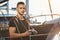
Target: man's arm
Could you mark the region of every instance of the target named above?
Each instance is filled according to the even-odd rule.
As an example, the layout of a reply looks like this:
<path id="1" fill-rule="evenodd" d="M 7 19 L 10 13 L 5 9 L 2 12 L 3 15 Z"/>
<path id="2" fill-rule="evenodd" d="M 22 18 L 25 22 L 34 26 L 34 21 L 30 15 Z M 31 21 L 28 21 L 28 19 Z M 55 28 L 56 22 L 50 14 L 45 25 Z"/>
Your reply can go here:
<path id="1" fill-rule="evenodd" d="M 21 33 L 16 33 L 16 27 L 11 27 L 9 28 L 10 38 L 19 38 L 23 37 L 28 36 L 32 33 L 28 31 L 27 31 L 23 33 L 19 34 Z"/>

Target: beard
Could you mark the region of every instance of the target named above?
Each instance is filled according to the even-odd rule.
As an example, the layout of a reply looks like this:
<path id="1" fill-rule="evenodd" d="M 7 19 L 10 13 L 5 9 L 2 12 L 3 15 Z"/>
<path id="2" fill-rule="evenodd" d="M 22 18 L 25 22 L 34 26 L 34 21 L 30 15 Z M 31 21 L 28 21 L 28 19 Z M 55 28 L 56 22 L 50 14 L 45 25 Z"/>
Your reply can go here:
<path id="1" fill-rule="evenodd" d="M 22 16 L 23 16 L 24 12 L 19 12 L 18 10 L 18 14 Z"/>
<path id="2" fill-rule="evenodd" d="M 23 15 L 25 11 L 17 10 L 17 13 L 21 15 Z"/>
<path id="3" fill-rule="evenodd" d="M 23 16 L 24 13 L 19 13 L 19 15 Z"/>

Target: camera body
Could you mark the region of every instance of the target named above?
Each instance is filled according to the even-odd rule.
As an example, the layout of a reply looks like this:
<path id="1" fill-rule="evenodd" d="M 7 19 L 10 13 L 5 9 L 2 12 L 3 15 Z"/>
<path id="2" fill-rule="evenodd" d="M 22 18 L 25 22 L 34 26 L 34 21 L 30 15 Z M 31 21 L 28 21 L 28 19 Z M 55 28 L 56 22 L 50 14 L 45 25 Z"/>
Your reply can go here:
<path id="1" fill-rule="evenodd" d="M 33 28 L 27 31 L 32 32 L 32 35 L 38 34 L 38 32 Z"/>

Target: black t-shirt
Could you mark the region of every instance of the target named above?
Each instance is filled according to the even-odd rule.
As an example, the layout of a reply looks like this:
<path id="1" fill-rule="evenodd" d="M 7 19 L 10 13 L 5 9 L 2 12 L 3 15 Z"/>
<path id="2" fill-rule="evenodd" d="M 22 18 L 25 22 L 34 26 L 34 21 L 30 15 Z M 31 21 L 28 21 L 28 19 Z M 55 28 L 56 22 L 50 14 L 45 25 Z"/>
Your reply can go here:
<path id="1" fill-rule="evenodd" d="M 16 33 L 23 33 L 28 30 L 28 24 L 25 18 L 25 20 L 20 20 L 16 17 L 14 17 L 14 18 L 10 20 L 9 25 L 11 27 L 16 27 Z M 21 38 L 24 40 L 29 40 L 29 36 L 27 37 Z M 19 39 L 13 39 L 16 40 L 21 40 Z"/>

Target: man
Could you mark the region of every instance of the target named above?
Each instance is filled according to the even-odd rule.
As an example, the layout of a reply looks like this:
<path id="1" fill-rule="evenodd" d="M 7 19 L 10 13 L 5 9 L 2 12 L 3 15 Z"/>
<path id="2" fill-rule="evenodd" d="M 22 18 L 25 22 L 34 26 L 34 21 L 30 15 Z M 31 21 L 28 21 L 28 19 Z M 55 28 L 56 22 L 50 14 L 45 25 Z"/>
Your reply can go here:
<path id="1" fill-rule="evenodd" d="M 9 30 L 10 34 L 10 38 L 15 38 L 12 40 L 20 40 L 22 37 L 22 40 L 29 40 L 29 35 L 31 35 L 31 33 L 32 32 L 28 31 L 28 23 L 23 15 L 25 11 L 25 6 L 24 2 L 18 2 L 17 4 L 16 11 L 17 9 L 17 13 L 16 17 L 11 20 L 9 24 L 10 26 Z"/>

